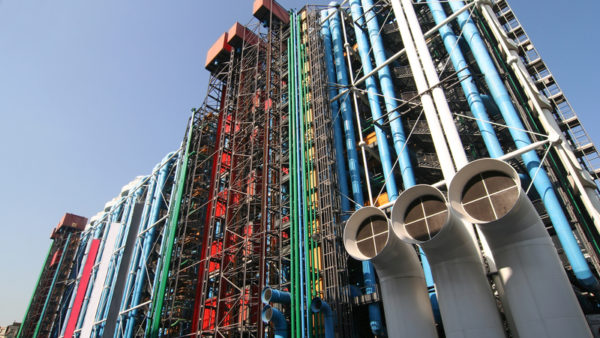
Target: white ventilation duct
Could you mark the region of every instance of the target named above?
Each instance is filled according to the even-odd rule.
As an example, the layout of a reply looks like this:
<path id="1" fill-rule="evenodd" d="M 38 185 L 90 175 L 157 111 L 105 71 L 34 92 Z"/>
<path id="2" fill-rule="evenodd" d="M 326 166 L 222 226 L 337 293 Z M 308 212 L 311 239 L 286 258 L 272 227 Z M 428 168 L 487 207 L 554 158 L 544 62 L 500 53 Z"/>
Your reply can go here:
<path id="1" fill-rule="evenodd" d="M 406 243 L 419 245 L 425 253 L 430 264 L 434 280 L 445 332 L 447 338 L 505 338 L 505 331 L 477 249 L 474 244 L 464 222 L 449 207 L 443 194 L 437 189 L 428 185 L 417 185 L 403 192 L 393 205 L 391 220 L 394 233 Z"/>
<path id="2" fill-rule="evenodd" d="M 460 170 L 450 183 L 448 197 L 452 208 L 457 211 L 470 222 L 477 224 L 487 240 L 494 256 L 505 292 L 505 305 L 510 308 L 518 336 L 522 338 L 548 337 L 552 338 L 575 337 L 592 337 L 588 326 L 551 239 L 533 205 L 521 187 L 519 178 L 515 170 L 505 162 L 493 159 L 480 159 L 469 164 Z"/>
<path id="3" fill-rule="evenodd" d="M 412 246 L 405 243 L 395 236 L 391 230 L 388 218 L 382 210 L 374 207 L 363 207 L 355 212 L 348 220 L 344 232 L 344 245 L 350 256 L 359 261 L 371 261 L 379 277 L 380 292 L 387 324 L 388 337 L 437 337 L 432 309 L 423 272 L 415 250 Z"/>

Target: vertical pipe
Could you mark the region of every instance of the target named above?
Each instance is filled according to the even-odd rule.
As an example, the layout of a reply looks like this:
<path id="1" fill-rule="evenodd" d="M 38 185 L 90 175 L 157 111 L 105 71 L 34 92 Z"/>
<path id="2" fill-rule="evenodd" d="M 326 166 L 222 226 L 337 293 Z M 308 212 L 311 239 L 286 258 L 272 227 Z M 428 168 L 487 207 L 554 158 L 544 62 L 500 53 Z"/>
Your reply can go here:
<path id="1" fill-rule="evenodd" d="M 322 313 L 325 320 L 325 338 L 335 338 L 335 333 L 334 329 L 335 321 L 335 317 L 331 308 L 325 301 L 317 297 L 312 300 L 311 305 L 311 311 L 314 313 Z"/>
<path id="2" fill-rule="evenodd" d="M 542 199 L 559 239 L 576 277 L 585 286 L 596 290 L 600 289 L 600 284 L 591 271 L 579 247 L 550 180 L 546 172 L 543 168 L 538 169 L 541 165 L 539 157 L 535 151 L 530 151 L 521 156 L 531 178 L 535 177 L 533 184 Z M 491 94 L 505 121 L 509 127 L 509 131 L 518 149 L 525 147 L 532 143 L 523 125 L 499 74 L 475 25 L 467 13 L 463 13 L 458 16 L 458 22 L 463 31 L 464 36 L 472 51 L 478 66 L 482 72 Z M 462 1 L 452 1 L 448 4 L 455 13 L 465 5 Z"/>
<path id="3" fill-rule="evenodd" d="M 370 179 L 368 179 L 370 176 L 368 170 L 368 165 L 366 157 L 365 144 L 362 134 L 362 125 L 359 113 L 359 109 L 357 95 L 355 90 L 351 90 L 352 101 L 353 103 L 356 120 L 356 128 L 358 131 L 358 142 L 362 159 L 364 176 L 365 178 L 365 184 L 367 191 L 368 202 L 373 206 L 373 197 L 371 189 Z M 339 10 L 342 35 L 348 69 L 347 70 L 349 77 L 349 88 L 356 89 L 354 81 L 354 77 L 351 56 L 353 52 L 350 46 L 346 29 L 346 12 L 343 10 Z"/>
<path id="4" fill-rule="evenodd" d="M 386 132 L 379 126 L 384 124 L 379 99 L 379 92 L 374 77 L 368 77 L 365 82 L 369 104 L 374 124 L 378 148 L 385 181 L 386 190 L 390 201 L 395 200 L 398 196 L 398 190 L 393 173 L 393 168 Z M 365 73 L 371 72 L 373 69 L 369 53 L 369 45 L 368 38 L 362 27 L 364 26 L 364 22 L 362 10 L 360 4 L 360 0 L 350 0 L 350 5 L 352 17 L 354 21 L 354 31 L 357 39 L 359 55 L 361 60 L 363 71 Z"/>
<path id="5" fill-rule="evenodd" d="M 418 52 L 428 84 L 428 89 L 430 89 L 437 108 L 438 115 L 445 133 L 455 166 L 459 169 L 468 163 L 466 155 L 451 112 L 443 90 L 436 70 L 415 12 L 411 0 L 394 0 L 392 3 L 402 7 L 402 11 L 408 22 L 414 43 Z M 398 13 L 395 8 L 396 17 Z"/>
<path id="6" fill-rule="evenodd" d="M 406 137 L 399 113 L 395 110 L 397 103 L 391 73 L 388 66 L 384 66 L 377 72 L 388 116 L 394 148 L 398 157 L 400 171 L 402 176 L 405 189 L 416 184 L 409 152 L 406 148 Z M 376 66 L 380 67 L 385 64 L 387 59 L 381 36 L 379 24 L 376 17 L 372 0 L 362 0 L 362 4 L 364 11 L 364 19 L 361 21 L 366 21 L 366 24 Z M 365 70 L 365 74 L 371 73 Z"/>
<path id="7" fill-rule="evenodd" d="M 261 318 L 264 323 L 270 323 L 270 322 L 274 324 L 274 338 L 288 338 L 288 324 L 283 314 L 278 310 L 266 304 L 263 308 L 261 315 Z"/>
<path id="8" fill-rule="evenodd" d="M 364 202 L 360 180 L 360 175 L 357 151 L 356 150 L 356 139 L 354 133 L 354 127 L 352 119 L 352 110 L 349 98 L 347 95 L 340 98 L 343 123 L 346 136 L 346 144 L 353 196 L 356 210 L 362 206 Z M 330 17 L 329 21 L 332 38 L 334 59 L 336 71 L 337 83 L 343 87 L 347 87 L 349 84 L 346 72 L 347 67 L 343 56 L 344 52 L 340 26 L 340 20 L 335 7 L 337 3 L 331 2 L 329 10 Z M 365 286 L 367 294 L 372 294 L 375 290 L 375 271 L 370 261 L 363 261 L 362 266 Z M 374 334 L 380 334 L 382 329 L 381 314 L 378 304 L 369 304 L 369 315 L 371 328 Z"/>
<path id="9" fill-rule="evenodd" d="M 150 336 L 155 337 L 159 336 L 160 321 L 166 288 L 171 259 L 175 238 L 176 230 L 179 219 L 180 208 L 184 190 L 191 147 L 191 143 L 194 127 L 191 120 L 190 121 L 185 150 L 181 163 L 181 168 L 177 182 L 176 189 L 174 196 L 172 207 L 173 211 L 170 215 L 168 222 L 165 226 L 166 231 L 164 236 L 168 236 L 166 243 L 166 250 L 163 254 L 163 260 L 162 269 L 160 276 L 159 284 L 155 286 L 153 302 L 154 307 L 151 319 Z"/>
<path id="10" fill-rule="evenodd" d="M 494 131 L 493 127 L 489 122 L 489 117 L 486 111 L 484 102 L 475 84 L 462 53 L 458 44 L 458 40 L 449 25 L 444 25 L 440 27 L 439 31 L 454 68 L 460 81 L 462 89 L 466 97 L 472 113 L 475 118 L 485 144 L 490 156 L 495 158 L 504 155 L 503 151 Z M 439 1 L 431 0 L 426 0 L 436 24 L 440 23 L 447 19 L 444 9 Z"/>
<path id="11" fill-rule="evenodd" d="M 348 198 L 349 194 L 346 164 L 344 156 L 344 143 L 342 133 L 342 126 L 339 111 L 339 102 L 336 100 L 330 103 L 333 119 L 334 145 L 336 154 L 336 169 L 341 197 L 341 208 L 343 213 L 342 220 L 346 220 L 348 217 L 347 212 L 351 210 L 350 202 Z M 327 71 L 329 93 L 330 99 L 338 95 L 338 91 L 335 86 L 336 82 L 336 73 L 334 63 L 332 56 L 332 47 L 331 34 L 329 26 L 329 22 L 325 19 L 328 15 L 328 10 L 321 10 L 321 17 L 322 22 L 321 35 L 323 39 L 325 63 Z"/>
<path id="12" fill-rule="evenodd" d="M 362 19 L 362 10 L 356 14 L 359 20 L 366 23 L 369 38 L 373 51 L 374 60 L 379 69 L 378 74 L 380 84 L 384 99 L 395 148 L 404 185 L 404 189 L 408 189 L 416 184 L 413 168 L 411 163 L 409 151 L 406 147 L 406 139 L 400 115 L 396 110 L 397 101 L 391 74 L 389 68 L 386 64 L 387 60 L 384 46 L 380 33 L 380 27 L 375 12 L 372 0 L 362 0 L 364 15 L 364 19 Z M 434 284 L 433 279 L 428 261 L 422 250 L 420 250 L 421 262 L 424 270 L 424 274 L 428 287 L 433 288 Z M 430 293 L 432 305 L 437 310 L 437 302 L 435 293 Z M 374 70 L 368 71 L 365 70 L 365 75 L 370 73 Z M 396 199 L 390 198 L 390 203 Z M 365 81 L 370 78 L 372 77 L 367 77 Z"/>
<path id="13" fill-rule="evenodd" d="M 454 167 L 452 158 L 444 137 L 444 132 L 439 121 L 434 103 L 430 93 L 428 84 L 422 69 L 417 51 L 411 36 L 409 28 L 401 6 L 398 0 L 392 0 L 393 10 L 395 14 L 396 20 L 409 62 L 415 83 L 419 92 L 424 114 L 432 137 L 432 139 L 441 168 L 445 180 L 449 182 L 456 172 Z"/>
<path id="14" fill-rule="evenodd" d="M 141 223 L 139 227 L 138 237 L 135 244 L 134 253 L 129 268 L 124 294 L 121 300 L 120 311 L 125 311 L 129 308 L 134 295 L 134 290 L 138 275 L 138 267 L 143 251 L 144 240 L 146 236 L 145 230 L 150 226 L 149 217 L 156 186 L 156 178 L 160 165 L 160 164 L 154 167 L 148 186 L 148 189 L 145 200 Z M 125 330 L 126 320 L 125 320 L 129 313 L 118 316 L 117 331 Z M 140 236 L 139 234 L 145 232 Z"/>

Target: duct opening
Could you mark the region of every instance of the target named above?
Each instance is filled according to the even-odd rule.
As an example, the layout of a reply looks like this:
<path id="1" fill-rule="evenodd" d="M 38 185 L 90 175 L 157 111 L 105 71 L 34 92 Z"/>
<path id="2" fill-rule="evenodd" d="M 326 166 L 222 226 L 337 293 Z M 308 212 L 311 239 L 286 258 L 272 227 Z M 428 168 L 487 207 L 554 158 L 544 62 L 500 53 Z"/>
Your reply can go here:
<path id="1" fill-rule="evenodd" d="M 360 224 L 356 233 L 356 244 L 359 251 L 368 258 L 372 258 L 378 255 L 382 251 L 386 244 L 389 236 L 388 222 L 386 218 L 377 214 L 376 216 L 367 217 Z"/>
<path id="2" fill-rule="evenodd" d="M 514 206 L 519 196 L 519 185 L 508 175 L 499 171 L 484 171 L 473 177 L 465 184 L 462 193 L 461 203 L 466 213 L 470 216 L 478 220 L 486 222 L 494 221 L 506 215 Z"/>
<path id="3" fill-rule="evenodd" d="M 269 288 L 265 288 L 263 292 L 263 297 L 262 295 L 263 301 L 263 302 L 268 303 L 271 301 L 272 295 L 272 290 Z"/>
<path id="4" fill-rule="evenodd" d="M 263 321 L 266 322 L 270 322 L 273 317 L 273 308 L 270 306 L 265 306 L 263 312 Z"/>
<path id="5" fill-rule="evenodd" d="M 407 208 L 404 217 L 405 228 L 408 235 L 414 239 L 421 241 L 426 241 L 432 239 L 436 234 L 440 232 L 448 217 L 448 209 L 445 202 L 437 196 L 427 195 L 418 198 L 411 202 Z"/>

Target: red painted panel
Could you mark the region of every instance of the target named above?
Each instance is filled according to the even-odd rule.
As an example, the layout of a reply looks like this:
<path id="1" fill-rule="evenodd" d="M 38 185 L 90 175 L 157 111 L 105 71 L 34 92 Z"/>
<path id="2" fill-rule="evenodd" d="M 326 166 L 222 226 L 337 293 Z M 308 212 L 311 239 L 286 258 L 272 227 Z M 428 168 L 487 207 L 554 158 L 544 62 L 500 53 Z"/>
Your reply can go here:
<path id="1" fill-rule="evenodd" d="M 100 239 L 94 239 L 92 241 L 88 255 L 77 290 L 71 313 L 67 323 L 64 338 L 71 338 L 75 330 L 78 318 L 90 279 L 93 266 L 94 265 L 100 242 Z"/>

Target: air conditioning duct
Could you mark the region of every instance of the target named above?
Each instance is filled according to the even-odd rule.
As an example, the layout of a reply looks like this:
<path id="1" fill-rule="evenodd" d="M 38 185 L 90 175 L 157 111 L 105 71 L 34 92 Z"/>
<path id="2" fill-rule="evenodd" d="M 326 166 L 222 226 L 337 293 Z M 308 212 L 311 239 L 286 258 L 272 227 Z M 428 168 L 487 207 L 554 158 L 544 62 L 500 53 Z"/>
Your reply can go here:
<path id="1" fill-rule="evenodd" d="M 428 185 L 417 185 L 403 192 L 393 205 L 391 220 L 394 233 L 406 243 L 419 245 L 425 253 L 430 264 L 434 280 L 446 337 L 451 338 L 502 338 L 506 336 L 500 316 L 478 252 L 464 223 L 448 205 L 444 196 L 438 189 Z"/>
<path id="2" fill-rule="evenodd" d="M 393 234 L 386 214 L 380 209 L 373 207 L 363 207 L 355 212 L 348 220 L 345 228 L 343 237 L 345 247 L 350 256 L 359 261 L 371 261 L 379 277 L 380 293 L 384 308 L 387 324 L 388 337 L 437 337 L 432 309 L 430 303 L 424 275 L 415 250 L 412 246 L 403 242 Z"/>
<path id="3" fill-rule="evenodd" d="M 551 338 L 570 337 L 592 337 L 591 333 L 551 239 L 533 205 L 521 187 L 517 172 L 505 162 L 493 159 L 481 159 L 468 164 L 459 171 L 449 185 L 448 197 L 452 208 L 457 211 L 467 220 L 478 225 L 488 242 L 497 265 L 505 293 L 505 306 L 509 307 L 519 338 L 547 337 Z"/>

